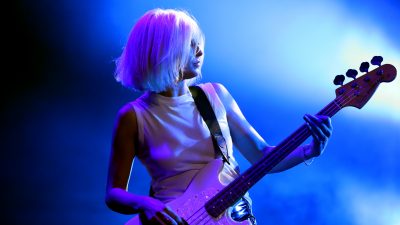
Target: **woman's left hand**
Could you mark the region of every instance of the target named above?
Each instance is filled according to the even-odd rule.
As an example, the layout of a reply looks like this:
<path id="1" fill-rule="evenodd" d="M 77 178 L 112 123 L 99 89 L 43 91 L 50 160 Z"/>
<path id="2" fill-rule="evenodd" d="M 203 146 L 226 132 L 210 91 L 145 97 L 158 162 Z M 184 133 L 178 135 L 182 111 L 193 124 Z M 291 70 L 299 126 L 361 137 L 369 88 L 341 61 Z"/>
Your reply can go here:
<path id="1" fill-rule="evenodd" d="M 304 119 L 310 130 L 313 137 L 312 145 L 311 146 L 310 151 L 312 152 L 307 152 L 306 155 L 310 158 L 318 156 L 322 154 L 327 144 L 329 138 L 332 134 L 332 126 L 330 117 L 326 116 L 318 115 L 314 116 L 309 114 L 305 114 Z"/>

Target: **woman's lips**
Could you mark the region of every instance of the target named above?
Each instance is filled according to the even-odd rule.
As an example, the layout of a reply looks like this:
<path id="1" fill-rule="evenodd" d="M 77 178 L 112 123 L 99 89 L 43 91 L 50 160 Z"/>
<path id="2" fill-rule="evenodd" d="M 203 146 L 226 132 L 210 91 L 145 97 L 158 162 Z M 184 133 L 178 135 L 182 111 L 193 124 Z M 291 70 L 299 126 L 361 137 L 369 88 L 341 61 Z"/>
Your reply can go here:
<path id="1" fill-rule="evenodd" d="M 198 60 L 193 63 L 193 64 L 195 67 L 199 67 L 201 65 L 201 61 Z"/>

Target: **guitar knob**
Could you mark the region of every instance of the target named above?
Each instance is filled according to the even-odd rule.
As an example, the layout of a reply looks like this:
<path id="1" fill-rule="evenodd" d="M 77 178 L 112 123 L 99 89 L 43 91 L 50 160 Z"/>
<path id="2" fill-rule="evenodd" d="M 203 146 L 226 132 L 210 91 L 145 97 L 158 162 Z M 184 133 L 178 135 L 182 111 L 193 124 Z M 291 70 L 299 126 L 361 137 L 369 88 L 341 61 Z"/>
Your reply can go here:
<path id="1" fill-rule="evenodd" d="M 360 69 L 361 72 L 366 72 L 367 74 L 369 67 L 369 63 L 367 62 L 363 62 L 362 64 L 361 62 Z"/>
<path id="2" fill-rule="evenodd" d="M 371 63 L 372 65 L 381 66 L 381 64 L 383 60 L 384 59 L 380 56 L 375 56 L 371 59 Z"/>
<path id="3" fill-rule="evenodd" d="M 351 78 L 355 79 L 358 73 L 357 71 L 353 69 L 349 69 L 346 73 L 346 76 Z"/>
<path id="4" fill-rule="evenodd" d="M 340 85 L 342 86 L 345 79 L 345 76 L 343 75 L 337 75 L 334 80 L 333 83 L 336 85 Z"/>

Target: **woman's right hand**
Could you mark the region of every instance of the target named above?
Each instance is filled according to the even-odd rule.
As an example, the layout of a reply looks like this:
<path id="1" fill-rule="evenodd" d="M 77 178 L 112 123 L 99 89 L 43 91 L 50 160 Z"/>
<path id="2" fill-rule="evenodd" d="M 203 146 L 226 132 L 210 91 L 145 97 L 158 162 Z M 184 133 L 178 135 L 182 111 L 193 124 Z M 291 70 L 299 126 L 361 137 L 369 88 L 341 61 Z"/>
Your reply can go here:
<path id="1" fill-rule="evenodd" d="M 187 223 L 170 208 L 163 203 L 161 201 L 154 198 L 149 197 L 145 197 L 142 206 L 143 214 L 141 218 L 141 222 L 145 225 L 155 224 L 160 225 L 187 225 Z"/>

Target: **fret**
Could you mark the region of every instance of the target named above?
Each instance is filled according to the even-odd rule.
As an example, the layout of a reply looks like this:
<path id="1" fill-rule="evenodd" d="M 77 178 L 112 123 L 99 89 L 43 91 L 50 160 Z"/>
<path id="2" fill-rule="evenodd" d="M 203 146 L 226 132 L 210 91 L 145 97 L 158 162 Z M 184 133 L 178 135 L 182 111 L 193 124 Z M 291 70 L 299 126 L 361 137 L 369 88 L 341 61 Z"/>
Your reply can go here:
<path id="1" fill-rule="evenodd" d="M 236 202 L 255 184 L 265 175 L 269 172 L 279 163 L 292 152 L 311 135 L 307 125 L 303 124 L 292 134 L 275 147 L 273 151 L 266 155 L 237 178 L 225 187 L 217 186 L 221 190 L 214 195 L 214 192 L 206 194 L 204 201 L 199 203 L 204 204 L 201 209 L 191 213 L 186 204 L 193 204 L 192 199 L 184 199 L 187 197 L 182 197 L 167 203 L 178 212 L 178 215 L 185 218 L 191 224 L 195 220 L 197 224 L 203 224 L 207 223 L 213 219 L 219 224 L 230 219 L 229 216 L 221 215 L 225 210 Z M 371 61 L 372 64 L 380 66 L 370 72 L 363 67 L 362 71 L 367 73 L 356 79 L 354 73 L 349 71 L 345 74 L 354 79 L 346 84 L 342 84 L 345 78 L 343 74 L 336 76 L 334 83 L 341 86 L 336 89 L 336 98 L 321 110 L 317 115 L 325 115 L 331 117 L 333 116 L 344 107 L 351 106 L 360 109 L 368 102 L 381 82 L 391 82 L 396 78 L 397 70 L 393 65 L 387 64 L 381 66 L 382 57 L 376 55 Z M 208 172 L 217 173 L 219 170 L 221 161 L 214 161 L 200 171 L 200 178 L 204 179 L 208 174 Z M 138 215 L 130 220 L 127 224 L 132 225 L 139 225 L 141 223 Z M 196 181 L 194 188 L 190 185 L 186 193 L 190 194 L 193 188 L 197 192 L 199 187 Z M 207 186 L 202 187 L 202 191 L 210 188 L 208 182 Z M 204 208 L 208 214 L 203 213 Z M 197 199 L 196 194 L 193 198 Z M 208 197 L 215 195 L 210 199 Z M 366 65 L 365 61 L 362 65 Z"/>
<path id="2" fill-rule="evenodd" d="M 303 124 L 293 133 L 278 145 L 276 147 L 274 151 L 265 156 L 222 190 L 205 204 L 205 208 L 210 215 L 214 217 L 218 216 L 237 201 L 255 184 L 266 174 L 269 172 L 308 138 L 311 134 L 306 124 Z M 335 99 L 322 109 L 317 115 L 325 115 L 331 117 L 339 111 L 341 103 Z"/>

